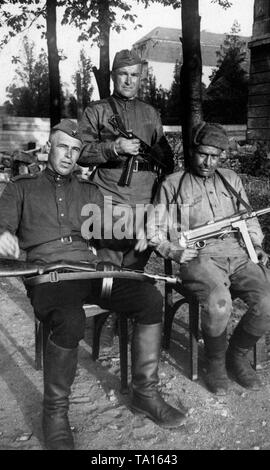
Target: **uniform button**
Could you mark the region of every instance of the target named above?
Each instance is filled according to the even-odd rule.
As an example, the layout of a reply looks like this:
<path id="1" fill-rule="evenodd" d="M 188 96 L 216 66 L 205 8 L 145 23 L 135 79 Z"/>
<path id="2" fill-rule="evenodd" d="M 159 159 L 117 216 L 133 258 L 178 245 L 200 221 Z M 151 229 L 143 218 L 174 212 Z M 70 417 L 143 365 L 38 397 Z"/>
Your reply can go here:
<path id="1" fill-rule="evenodd" d="M 61 213 L 61 217 L 64 217 L 64 215 L 65 214 Z"/>
<path id="2" fill-rule="evenodd" d="M 59 198 L 59 201 L 62 201 L 62 198 Z"/>

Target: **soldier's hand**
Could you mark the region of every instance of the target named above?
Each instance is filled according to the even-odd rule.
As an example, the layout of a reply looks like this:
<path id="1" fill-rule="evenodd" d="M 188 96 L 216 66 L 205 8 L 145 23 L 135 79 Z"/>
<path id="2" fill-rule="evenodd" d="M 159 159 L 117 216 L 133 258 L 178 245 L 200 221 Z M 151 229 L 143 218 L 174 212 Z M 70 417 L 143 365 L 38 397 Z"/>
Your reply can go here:
<path id="1" fill-rule="evenodd" d="M 186 263 L 190 261 L 198 256 L 198 250 L 197 250 L 193 248 L 187 248 L 183 250 L 181 255 L 180 256 L 179 263 L 182 264 Z"/>
<path id="2" fill-rule="evenodd" d="M 135 251 L 142 252 L 146 250 L 148 246 L 148 243 L 145 232 L 144 227 L 140 227 L 137 229 L 136 238 L 136 244 L 134 248 Z"/>
<path id="3" fill-rule="evenodd" d="M 140 142 L 140 140 L 136 138 L 131 139 L 127 139 L 122 137 L 120 137 L 116 139 L 115 144 L 115 148 L 116 152 L 120 155 L 125 154 L 133 155 L 135 156 L 139 154 Z"/>
<path id="4" fill-rule="evenodd" d="M 188 263 L 190 261 L 198 256 L 198 250 L 197 250 L 193 248 L 184 248 L 184 249 L 178 246 L 175 246 L 175 248 L 171 250 L 170 257 L 176 262 L 180 264 Z"/>
<path id="5" fill-rule="evenodd" d="M 20 251 L 17 237 L 11 234 L 11 233 L 7 231 L 0 235 L 0 255 L 5 256 L 12 256 L 17 259 L 19 258 Z"/>
<path id="6" fill-rule="evenodd" d="M 259 246 L 256 246 L 254 247 L 258 258 L 259 263 L 266 265 L 268 261 L 269 258 L 267 253 Z"/>

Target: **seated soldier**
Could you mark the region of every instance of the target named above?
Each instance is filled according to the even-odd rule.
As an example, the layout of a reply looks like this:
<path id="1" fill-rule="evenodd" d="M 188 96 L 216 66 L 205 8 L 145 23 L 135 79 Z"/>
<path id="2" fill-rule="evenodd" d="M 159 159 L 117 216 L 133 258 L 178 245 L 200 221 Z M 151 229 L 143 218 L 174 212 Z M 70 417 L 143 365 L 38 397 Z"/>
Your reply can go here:
<path id="1" fill-rule="evenodd" d="M 205 247 L 199 250 L 181 243 L 181 230 L 192 229 L 235 214 L 248 208 L 248 201 L 240 178 L 233 170 L 222 168 L 218 169 L 221 154 L 228 148 L 228 139 L 225 131 L 220 125 L 203 122 L 194 129 L 191 166 L 188 170 L 175 173 L 167 177 L 160 187 L 155 200 L 155 205 L 162 204 L 165 209 L 165 214 L 169 214 L 170 204 L 176 203 L 177 211 L 178 234 L 170 226 L 171 237 L 168 241 L 168 227 L 162 218 L 156 224 L 150 243 L 164 258 L 173 260 L 180 264 L 180 275 L 184 289 L 199 301 L 202 307 L 201 324 L 207 362 L 206 383 L 210 391 L 218 395 L 225 395 L 228 389 L 227 369 L 242 386 L 251 390 L 258 390 L 261 386 L 260 380 L 248 359 L 248 353 L 258 340 L 270 327 L 270 295 L 269 272 L 265 267 L 268 257 L 262 248 L 263 235 L 258 220 L 254 218 L 247 220 L 248 230 L 260 263 L 256 264 L 250 260 L 246 249 L 239 237 L 239 232 L 232 231 L 225 235 L 210 238 L 205 241 Z M 240 298 L 248 305 L 248 309 L 239 322 L 230 339 L 225 362 L 227 327 L 232 309 L 231 293 Z"/>
<path id="2" fill-rule="evenodd" d="M 16 177 L 7 185 L 0 200 L 0 255 L 19 258 L 19 246 L 26 251 L 27 261 L 47 263 L 61 261 L 87 261 L 98 264 L 98 259 L 89 248 L 87 241 L 82 237 L 81 227 L 84 220 L 81 214 L 83 206 L 89 202 L 103 208 L 104 198 L 96 185 L 84 179 L 80 181 L 72 173 L 79 156 L 81 142 L 77 127 L 73 121 L 66 119 L 52 129 L 50 137 L 50 148 L 47 168 L 37 175 L 24 175 Z M 100 304 L 97 288 L 100 282 L 86 279 L 44 283 L 26 287 L 37 318 L 43 322 L 48 322 L 51 332 L 46 351 L 44 363 L 43 429 L 46 448 L 53 450 L 69 450 L 75 448 L 68 418 L 68 412 L 70 389 L 76 373 L 78 344 L 84 335 L 85 319 L 83 304 L 88 303 Z M 185 413 L 174 408 L 165 402 L 157 390 L 161 332 L 162 298 L 155 286 L 137 281 L 124 279 L 115 279 L 110 300 L 105 306 L 116 312 L 122 312 L 133 318 L 135 324 L 131 347 L 133 396 L 131 406 L 133 410 L 144 414 L 161 426 L 171 428 L 183 424 Z"/>

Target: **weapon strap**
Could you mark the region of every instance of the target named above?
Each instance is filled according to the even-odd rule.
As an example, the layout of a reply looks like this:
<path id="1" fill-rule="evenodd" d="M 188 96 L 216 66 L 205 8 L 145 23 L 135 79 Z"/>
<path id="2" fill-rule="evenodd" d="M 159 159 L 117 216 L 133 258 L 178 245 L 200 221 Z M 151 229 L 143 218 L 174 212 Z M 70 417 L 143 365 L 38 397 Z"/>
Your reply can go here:
<path id="1" fill-rule="evenodd" d="M 233 194 L 237 199 L 245 208 L 249 213 L 252 212 L 252 208 L 241 196 L 235 189 L 227 180 L 222 173 L 217 170 L 216 171 L 216 172 L 222 181 L 227 190 Z"/>
<path id="2" fill-rule="evenodd" d="M 180 193 L 183 181 L 185 176 L 187 172 L 188 171 L 184 170 L 184 173 L 181 175 L 179 183 L 177 190 L 177 191 L 173 197 L 172 202 L 173 204 L 173 202 L 177 203 L 177 200 Z"/>
<path id="3" fill-rule="evenodd" d="M 118 127 L 122 130 L 126 132 L 127 132 L 124 125 L 122 120 L 117 110 L 114 98 L 111 96 L 109 96 L 107 100 L 112 110 L 114 116 L 117 121 Z"/>

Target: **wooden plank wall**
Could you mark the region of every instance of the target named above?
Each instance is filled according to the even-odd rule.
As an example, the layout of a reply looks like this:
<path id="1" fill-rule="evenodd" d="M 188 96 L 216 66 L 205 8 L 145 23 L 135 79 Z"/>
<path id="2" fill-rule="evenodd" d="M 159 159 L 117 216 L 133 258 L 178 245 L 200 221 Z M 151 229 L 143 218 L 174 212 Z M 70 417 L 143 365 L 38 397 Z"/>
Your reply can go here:
<path id="1" fill-rule="evenodd" d="M 258 47 L 251 48 L 251 62 L 250 75 L 249 90 L 247 134 L 248 140 L 265 140 L 270 142 L 270 42 Z"/>

